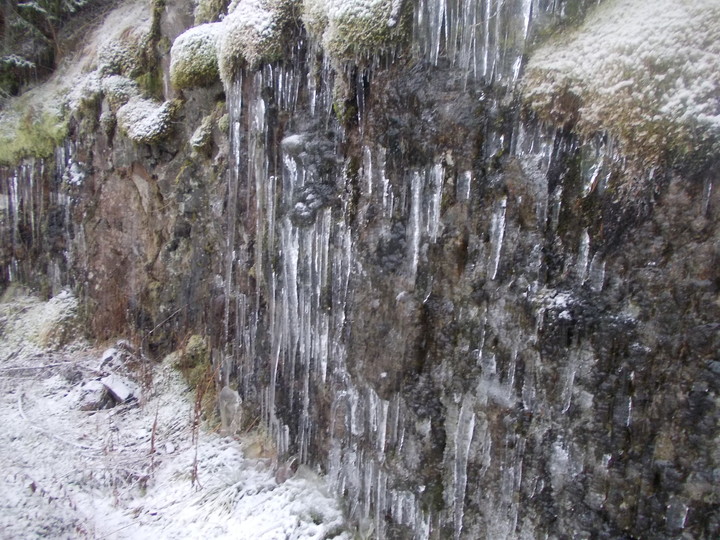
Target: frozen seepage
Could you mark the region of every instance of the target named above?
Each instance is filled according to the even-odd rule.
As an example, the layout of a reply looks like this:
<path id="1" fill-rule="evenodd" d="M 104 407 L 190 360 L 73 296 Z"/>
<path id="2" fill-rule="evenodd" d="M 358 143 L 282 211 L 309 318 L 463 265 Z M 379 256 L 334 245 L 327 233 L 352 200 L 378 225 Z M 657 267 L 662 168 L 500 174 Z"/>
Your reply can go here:
<path id="1" fill-rule="evenodd" d="M 235 311 L 237 319 L 225 327 L 236 326 L 236 336 L 229 336 L 244 393 L 261 395 L 261 415 L 281 453 L 295 447 L 302 461 L 307 461 L 315 434 L 312 419 L 316 414 L 316 393 L 327 383 L 332 363 L 342 363 L 345 355 L 341 337 L 345 320 L 345 304 L 348 294 L 352 247 L 351 235 L 346 225 L 332 218 L 333 188 L 320 177 L 304 147 L 309 139 L 304 134 L 288 135 L 277 149 L 279 159 L 270 163 L 269 157 L 273 151 L 268 146 L 269 99 L 291 113 L 295 106 L 301 78 L 297 66 L 284 67 L 265 66 L 243 85 L 234 83 L 229 93 L 233 134 L 232 153 L 235 163 L 230 178 L 231 209 L 227 258 L 226 294 L 229 307 L 237 299 L 237 309 L 226 308 L 227 318 Z M 244 273 L 250 259 L 254 285 L 249 287 Z M 269 374 L 262 388 L 255 387 L 258 372 Z M 243 231 L 252 231 L 252 241 L 238 235 L 241 226 Z M 269 358 L 257 358 L 260 350 L 269 352 Z M 279 407 L 292 413 L 279 418 Z M 320 96 L 316 101 L 324 101 L 328 97 Z"/>
<path id="2" fill-rule="evenodd" d="M 488 83 L 504 81 L 513 84 L 519 75 L 522 56 L 532 16 L 532 2 L 528 0 L 421 0 L 415 9 L 414 36 L 423 55 L 436 65 L 441 57 L 447 58 L 456 66 L 466 71 L 470 78 L 483 80 Z"/>
<path id="3" fill-rule="evenodd" d="M 461 538 L 465 505 L 465 499 L 467 483 L 467 473 L 469 454 L 474 432 L 476 416 L 473 410 L 473 398 L 466 395 L 463 399 L 459 410 L 454 440 L 453 486 L 451 503 L 453 507 L 454 539 Z"/>
<path id="4" fill-rule="evenodd" d="M 412 427 L 405 424 L 407 419 L 404 401 L 398 395 L 391 401 L 381 399 L 371 388 L 350 388 L 337 394 L 331 408 L 331 449 L 329 455 L 329 477 L 336 491 L 345 496 L 350 503 L 349 512 L 352 519 L 359 524 L 359 532 L 366 537 L 387 538 L 387 516 L 391 516 L 395 523 L 406 526 L 420 539 L 429 538 L 431 515 L 421 509 L 420 495 L 431 486 L 417 486 L 401 488 L 389 481 L 389 472 L 387 468 L 387 456 L 409 452 L 404 446 L 405 432 Z"/>
<path id="5" fill-rule="evenodd" d="M 230 342 L 229 330 L 230 326 L 230 311 L 233 299 L 233 275 L 236 259 L 236 248 L 235 241 L 237 222 L 238 189 L 240 170 L 242 165 L 241 148 L 241 139 L 242 127 L 241 122 L 242 100 L 242 78 L 235 80 L 228 92 L 228 106 L 230 125 L 230 154 L 229 159 L 230 163 L 228 179 L 228 216 L 226 236 L 225 271 L 225 321 L 224 336 L 226 341 Z"/>
<path id="6" fill-rule="evenodd" d="M 496 210 L 492 218 L 490 232 L 490 245 L 491 255 L 488 264 L 488 274 L 492 280 L 496 279 L 499 267 L 502 247 L 505 233 L 505 221 L 507 205 L 507 197 L 503 197 L 496 205 Z"/>
<path id="7" fill-rule="evenodd" d="M 15 168 L 0 168 L 0 274 L 0 283 L 18 281 L 33 282 L 34 277 L 42 275 L 49 277 L 52 292 L 57 292 L 70 283 L 70 271 L 75 259 L 74 228 L 71 218 L 71 211 L 74 203 L 73 192 L 82 184 L 85 175 L 84 165 L 74 160 L 74 144 L 67 142 L 56 149 L 54 159 L 30 158 L 23 161 Z"/>
<path id="8" fill-rule="evenodd" d="M 516 83 L 521 73 L 524 55 L 534 27 L 542 28 L 566 17 L 566 1 L 524 0 L 420 0 L 415 7 L 413 33 L 415 45 L 420 54 L 436 66 L 441 59 L 448 59 L 452 65 L 464 70 L 469 79 L 483 80 L 486 84 L 497 83 L 510 87 Z"/>

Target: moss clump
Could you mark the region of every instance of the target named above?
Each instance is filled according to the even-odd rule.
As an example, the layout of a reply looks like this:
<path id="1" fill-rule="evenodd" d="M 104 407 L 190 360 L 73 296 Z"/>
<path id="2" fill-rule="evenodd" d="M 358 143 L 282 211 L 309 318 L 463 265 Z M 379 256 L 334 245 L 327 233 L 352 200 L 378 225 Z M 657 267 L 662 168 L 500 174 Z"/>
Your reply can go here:
<path id="1" fill-rule="evenodd" d="M 220 132 L 226 135 L 229 135 L 230 127 L 230 119 L 228 114 L 224 114 L 219 118 L 218 123 L 218 128 Z"/>
<path id="2" fill-rule="evenodd" d="M 221 15 L 227 13 L 227 0 L 199 0 L 194 12 L 194 21 L 195 25 L 198 25 L 217 21 Z"/>
<path id="3" fill-rule="evenodd" d="M 223 23 L 211 23 L 194 27 L 177 37 L 171 48 L 171 54 L 170 75 L 173 86 L 179 89 L 200 86 L 209 86 L 216 82 L 219 76 L 217 54 L 217 41 L 223 27 Z"/>
<path id="4" fill-rule="evenodd" d="M 125 40 L 111 40 L 102 45 L 98 53 L 98 70 L 103 76 L 110 75 L 124 75 L 130 77 L 135 77 L 141 74 L 142 70 L 142 41 L 138 38 L 129 38 Z"/>
<path id="5" fill-rule="evenodd" d="M 557 35 L 535 51 L 528 64 L 523 85 L 525 100 L 535 115 L 554 124 L 568 125 L 584 135 L 591 136 L 598 132 L 608 133 L 620 143 L 622 152 L 645 169 L 668 155 L 683 156 L 701 148 L 710 153 L 717 151 L 720 138 L 720 108 L 716 100 L 720 92 L 720 42 L 717 38 L 717 26 L 706 22 L 720 19 L 720 5 L 710 0 L 702 0 L 681 5 L 671 0 L 648 2 L 641 0 L 607 0 L 591 13 L 580 27 Z"/>
<path id="6" fill-rule="evenodd" d="M 208 149 L 212 142 L 212 130 L 214 122 L 214 115 L 212 114 L 205 116 L 200 124 L 193 134 L 189 142 L 194 151 L 202 152 Z"/>
<path id="7" fill-rule="evenodd" d="M 170 133 L 173 114 L 173 104 L 169 102 L 162 103 L 139 97 L 133 97 L 117 111 L 117 118 L 118 126 L 123 133 L 136 143 L 147 144 L 153 144 L 161 141 Z"/>
<path id="8" fill-rule="evenodd" d="M 410 35 L 412 7 L 410 2 L 399 2 L 395 0 L 359 0 L 352 2 L 344 0 L 305 0 L 303 4 L 303 22 L 310 32 L 320 39 L 331 56 L 336 59 L 353 59 L 359 56 L 366 56 L 378 53 L 389 47 L 402 43 L 407 40 Z"/>
<path id="9" fill-rule="evenodd" d="M 217 391 L 215 382 L 216 374 L 212 366 L 210 351 L 207 340 L 204 336 L 195 334 L 191 336 L 182 350 L 172 354 L 167 359 L 173 367 L 179 370 L 189 385 L 195 392 L 195 413 L 198 419 L 203 418 L 212 425 L 217 423 L 216 407 L 217 399 Z"/>
<path id="10" fill-rule="evenodd" d="M 138 84 L 134 81 L 126 77 L 119 75 L 111 75 L 102 79 L 101 84 L 104 95 L 113 109 L 116 109 L 126 104 L 132 98 L 138 96 L 140 92 Z"/>
<path id="11" fill-rule="evenodd" d="M 253 69 L 264 63 L 280 60 L 292 25 L 295 21 L 299 6 L 299 0 L 241 0 L 230 7 L 230 12 L 223 22 L 224 27 L 219 43 L 218 63 L 221 77 L 224 83 L 229 85 L 242 67 L 246 65 Z"/>
<path id="12" fill-rule="evenodd" d="M 195 334 L 189 338 L 187 343 L 183 349 L 177 364 L 177 366 L 183 374 L 190 385 L 194 388 L 205 380 L 208 370 L 212 371 L 211 369 L 210 354 L 206 339 L 202 336 Z"/>
<path id="13" fill-rule="evenodd" d="M 13 165 L 25 157 L 37 157 L 42 158 L 51 156 L 56 148 L 66 137 L 68 129 L 66 120 L 60 112 L 47 110 L 38 106 L 18 104 L 14 109 L 25 111 L 21 114 L 15 115 L 6 110 L 0 117 L 0 164 Z"/>

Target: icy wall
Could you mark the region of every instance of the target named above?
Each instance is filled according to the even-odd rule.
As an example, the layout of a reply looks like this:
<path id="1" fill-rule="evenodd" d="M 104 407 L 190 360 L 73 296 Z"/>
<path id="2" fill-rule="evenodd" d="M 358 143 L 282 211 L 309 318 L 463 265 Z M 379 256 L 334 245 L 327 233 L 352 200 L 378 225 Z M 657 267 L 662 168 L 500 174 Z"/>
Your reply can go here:
<path id="1" fill-rule="evenodd" d="M 616 1 L 470 0 L 366 1 L 354 12 L 343 2 L 303 2 L 305 11 L 279 56 L 275 45 L 252 48 L 253 62 L 244 64 L 230 44 L 219 42 L 232 56 L 219 58 L 224 85 L 184 92 L 180 126 L 170 143 L 135 145 L 120 134 L 98 136 L 79 161 L 95 167 L 75 199 L 84 212 L 69 221 L 68 246 L 83 241 L 92 260 L 70 265 L 96 319 L 123 298 L 121 313 L 105 314 L 106 327 L 120 317 L 159 352 L 180 344 L 184 332 L 200 329 L 212 338 L 215 363 L 237 385 L 251 416 L 266 423 L 280 451 L 326 471 L 362 536 L 381 538 L 525 538 L 716 537 L 720 531 L 718 411 L 720 302 L 717 154 L 711 135 L 660 141 L 648 155 L 625 130 L 612 131 L 624 117 L 602 124 L 608 101 L 601 91 L 604 74 L 571 78 L 580 60 L 563 56 L 563 35 L 570 43 L 623 18 L 647 16 L 638 0 L 626 10 Z M 2 177 L 12 246 L 19 246 L 33 214 L 16 210 L 36 199 L 26 165 Z M 405 40 L 371 26 L 355 37 L 379 36 L 379 47 L 347 48 L 343 15 L 372 13 L 376 6 L 391 28 L 407 28 Z M 246 27 L 238 14 L 222 23 L 274 38 L 289 3 L 246 2 L 260 14 Z M 216 128 L 207 147 L 190 151 L 181 141 L 193 139 L 224 91 L 228 139 Z M 707 16 L 703 62 L 717 62 L 718 11 L 708 9 Z M 716 83 L 711 69 L 703 86 L 682 78 L 686 104 Z M 669 5 L 650 14 L 663 19 L 669 42 L 678 37 Z M 183 28 L 168 5 L 163 30 L 175 37 Z M 658 126 L 685 126 L 683 118 L 657 115 Z M 8 267 L 10 281 L 19 277 L 17 253 Z M 635 49 L 615 39 L 613 55 Z M 711 120 L 719 111 L 711 105 L 702 110 Z M 634 85 L 655 84 L 629 75 Z M 133 278 L 116 278 L 120 267 Z"/>

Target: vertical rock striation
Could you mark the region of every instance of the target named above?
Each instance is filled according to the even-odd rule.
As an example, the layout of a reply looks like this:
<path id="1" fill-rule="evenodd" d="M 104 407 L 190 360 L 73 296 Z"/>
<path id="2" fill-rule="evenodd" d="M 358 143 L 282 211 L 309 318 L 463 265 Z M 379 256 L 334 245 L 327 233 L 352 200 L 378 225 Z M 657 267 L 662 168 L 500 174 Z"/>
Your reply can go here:
<path id="1" fill-rule="evenodd" d="M 483 0 L 241 2 L 219 24 L 261 33 L 262 43 L 235 42 L 214 25 L 210 39 L 224 83 L 215 80 L 215 64 L 193 44 L 190 59 L 158 55 L 182 87 L 161 91 L 174 131 L 161 141 L 131 141 L 123 130 L 102 132 L 102 114 L 120 112 L 101 95 L 92 130 L 79 125 L 53 165 L 39 159 L 3 172 L 3 280 L 31 279 L 32 269 L 82 289 L 96 332 L 131 324 L 151 352 L 173 348 L 192 330 L 210 334 L 214 360 L 236 384 L 246 412 L 266 424 L 280 452 L 321 468 L 347 502 L 347 513 L 362 535 L 380 538 L 715 537 L 720 532 L 718 426 L 720 283 L 717 102 L 720 16 L 712 1 L 696 0 L 677 10 L 667 2 Z M 632 28 L 654 27 L 675 56 L 644 47 L 613 27 L 620 21 Z M 159 27 L 172 39 L 186 29 L 170 16 L 181 3 L 168 5 Z M 55 214 L 64 216 L 56 236 L 49 235 Z M 201 57 L 202 74 L 182 73 Z M 693 31 L 700 13 L 707 19 L 703 31 Z M 702 64 L 682 68 L 686 53 Z"/>

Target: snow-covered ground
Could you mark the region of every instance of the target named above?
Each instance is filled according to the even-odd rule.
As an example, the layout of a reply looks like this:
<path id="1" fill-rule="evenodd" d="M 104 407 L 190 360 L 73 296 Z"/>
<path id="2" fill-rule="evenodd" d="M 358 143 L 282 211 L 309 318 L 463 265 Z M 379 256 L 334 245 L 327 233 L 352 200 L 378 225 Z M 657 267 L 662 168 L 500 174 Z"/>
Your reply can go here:
<path id="1" fill-rule="evenodd" d="M 348 539 L 339 503 L 318 475 L 303 466 L 289 480 L 278 479 L 272 459 L 251 458 L 252 437 L 235 439 L 193 428 L 193 394 L 168 362 L 149 367 L 142 384 L 143 369 L 126 365 L 131 353 L 101 351 L 73 337 L 76 299 L 64 292 L 45 303 L 16 289 L 0 303 L 0 516 L 0 538 L 141 538 Z M 111 374 L 137 396 L 108 409 L 92 410 L 95 399 L 106 394 L 101 381 Z"/>

